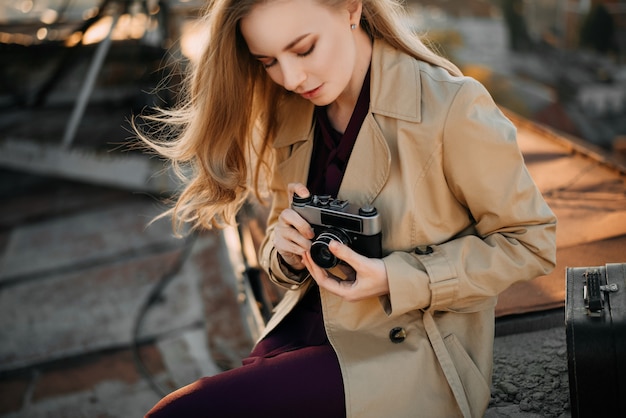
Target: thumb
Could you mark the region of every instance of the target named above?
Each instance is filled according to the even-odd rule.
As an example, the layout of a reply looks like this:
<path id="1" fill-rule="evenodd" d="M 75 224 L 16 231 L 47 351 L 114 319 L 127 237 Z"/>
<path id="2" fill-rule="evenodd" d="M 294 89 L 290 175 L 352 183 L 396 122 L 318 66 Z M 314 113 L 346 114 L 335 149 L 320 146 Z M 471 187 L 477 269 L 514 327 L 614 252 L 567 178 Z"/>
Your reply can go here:
<path id="1" fill-rule="evenodd" d="M 357 265 L 363 261 L 366 257 L 359 254 L 346 245 L 334 240 L 329 243 L 329 248 L 334 255 L 348 264 L 352 266 Z"/>

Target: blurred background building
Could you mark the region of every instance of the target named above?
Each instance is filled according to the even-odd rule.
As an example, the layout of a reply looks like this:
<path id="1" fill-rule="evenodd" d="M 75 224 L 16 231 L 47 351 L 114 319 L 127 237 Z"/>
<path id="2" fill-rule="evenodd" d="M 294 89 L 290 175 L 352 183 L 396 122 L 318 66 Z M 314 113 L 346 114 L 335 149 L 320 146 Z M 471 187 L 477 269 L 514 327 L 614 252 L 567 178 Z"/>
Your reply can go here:
<path id="1" fill-rule="evenodd" d="M 526 116 L 582 138 L 607 149 L 624 147 L 626 87 L 626 2 L 618 0 L 480 0 L 463 1 L 443 0 L 412 0 L 407 3 L 414 12 L 416 30 L 424 30 L 444 54 L 466 67 L 469 74 L 481 79 L 499 102 Z M 182 57 L 194 60 L 202 40 L 201 28 L 194 18 L 202 6 L 201 0 L 6 0 L 0 7 L 0 51 L 3 63 L 0 74 L 0 105 L 5 109 L 37 109 L 71 105 L 77 108 L 59 135 L 65 145 L 73 142 L 88 102 L 92 105 L 104 102 L 126 103 L 134 110 L 157 103 L 167 103 L 173 99 Z M 511 88 L 510 76 L 534 82 L 537 91 L 543 88 L 547 103 L 524 103 Z M 466 52 L 494 43 L 493 36 L 506 37 L 506 44 L 500 43 L 500 50 L 490 52 L 498 66 L 475 67 L 483 58 L 466 59 Z M 468 30 L 473 30 L 478 38 L 470 46 Z M 5 116 L 0 126 L 16 134 L 15 127 L 8 129 Z M 162 87 L 159 96 L 150 93 L 157 86 Z M 474 26 L 468 27 L 467 18 L 474 19 Z M 494 31 L 494 23 L 506 29 Z M 32 131 L 23 135 L 38 136 Z"/>

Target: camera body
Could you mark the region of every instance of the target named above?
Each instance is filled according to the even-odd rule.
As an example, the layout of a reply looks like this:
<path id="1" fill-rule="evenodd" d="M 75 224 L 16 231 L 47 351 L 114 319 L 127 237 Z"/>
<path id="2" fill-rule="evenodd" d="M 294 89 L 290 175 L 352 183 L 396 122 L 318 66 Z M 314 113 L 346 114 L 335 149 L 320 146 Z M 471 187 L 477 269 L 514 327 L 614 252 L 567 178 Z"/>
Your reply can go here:
<path id="1" fill-rule="evenodd" d="M 323 268 L 329 269 L 336 266 L 340 261 L 330 251 L 328 246 L 332 239 L 346 245 L 356 252 L 370 258 L 382 258 L 382 228 L 380 216 L 374 207 L 370 206 L 360 207 L 351 204 L 345 200 L 335 199 L 327 195 L 314 195 L 303 198 L 294 193 L 292 208 L 311 225 L 315 233 L 311 248 L 311 254 L 314 262 Z"/>

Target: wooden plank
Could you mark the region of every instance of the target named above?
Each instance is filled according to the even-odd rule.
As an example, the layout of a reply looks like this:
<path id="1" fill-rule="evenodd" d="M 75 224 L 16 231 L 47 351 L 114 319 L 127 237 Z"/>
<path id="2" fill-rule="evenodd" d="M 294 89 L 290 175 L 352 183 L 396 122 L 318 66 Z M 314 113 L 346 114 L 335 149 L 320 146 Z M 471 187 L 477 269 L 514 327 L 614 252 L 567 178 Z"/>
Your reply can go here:
<path id="1" fill-rule="evenodd" d="M 135 320 L 144 300 L 163 275 L 170 270 L 180 255 L 180 249 L 162 253 L 158 253 L 124 262 L 51 277 L 4 288 L 0 293 L 0 370 L 10 370 L 100 350 L 129 345 Z M 163 299 L 145 324 L 142 337 L 173 331 L 197 322 L 202 316 L 197 288 L 197 278 L 183 273 L 165 290 Z"/>
<path id="2" fill-rule="evenodd" d="M 164 193 L 176 190 L 179 186 L 178 182 L 162 161 L 143 155 L 127 153 L 107 153 L 91 149 L 65 148 L 59 145 L 40 143 L 23 139 L 10 138 L 0 141 L 0 166 L 17 170 L 75 180 L 137 191 L 149 191 L 159 193 Z"/>
<path id="3" fill-rule="evenodd" d="M 32 278 L 38 275 L 49 275 L 54 272 L 70 270 L 77 267 L 84 267 L 105 262 L 110 259 L 128 257 L 152 247 L 172 248 L 181 245 L 180 240 L 172 236 L 171 225 L 166 219 L 147 225 L 162 210 L 152 200 L 138 195 L 134 198 L 100 208 L 94 209 L 59 218 L 52 218 L 20 226 L 10 231 L 6 247 L 0 259 L 0 283 L 18 280 L 24 277 Z"/>

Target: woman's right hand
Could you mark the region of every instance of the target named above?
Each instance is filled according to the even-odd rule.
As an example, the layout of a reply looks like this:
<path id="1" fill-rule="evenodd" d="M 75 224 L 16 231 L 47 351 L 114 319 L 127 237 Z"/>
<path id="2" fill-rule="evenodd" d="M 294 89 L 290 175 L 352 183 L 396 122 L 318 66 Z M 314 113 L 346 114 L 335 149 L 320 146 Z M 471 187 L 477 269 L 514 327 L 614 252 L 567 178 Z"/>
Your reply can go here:
<path id="1" fill-rule="evenodd" d="M 289 208 L 283 210 L 278 218 L 277 224 L 274 229 L 274 233 L 273 244 L 285 263 L 295 270 L 301 270 L 305 268 L 302 258 L 304 252 L 308 250 L 311 245 L 311 241 L 314 237 L 314 232 L 309 223 L 291 208 L 291 203 L 294 193 L 302 197 L 308 197 L 310 193 L 304 184 L 298 183 L 290 183 L 288 186 L 289 204 Z"/>

